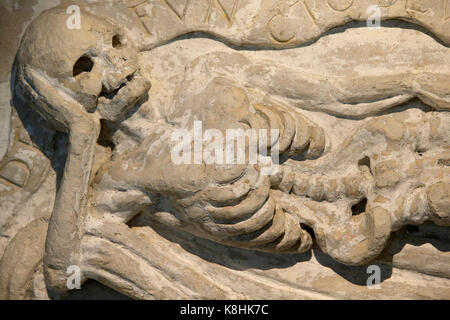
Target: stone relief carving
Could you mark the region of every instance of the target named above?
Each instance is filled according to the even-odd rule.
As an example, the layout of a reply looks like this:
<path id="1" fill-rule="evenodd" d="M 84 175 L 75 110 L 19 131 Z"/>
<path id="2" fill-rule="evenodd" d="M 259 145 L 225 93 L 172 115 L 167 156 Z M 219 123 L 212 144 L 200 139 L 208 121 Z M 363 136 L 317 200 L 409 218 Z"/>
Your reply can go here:
<path id="1" fill-rule="evenodd" d="M 74 265 L 81 268 L 82 283 L 90 278 L 133 298 L 244 298 L 249 296 L 206 274 L 175 249 L 167 250 L 152 229 L 157 226 L 168 232 L 180 232 L 190 239 L 206 239 L 221 245 L 274 255 L 306 253 L 316 242 L 322 251 L 341 264 L 357 266 L 369 263 L 383 252 L 392 233 L 407 225 L 419 225 L 429 221 L 440 226 L 450 226 L 450 124 L 449 67 L 447 1 L 377 1 L 385 10 L 382 19 L 406 19 L 429 29 L 442 43 L 421 31 L 398 28 L 357 28 L 334 34 L 326 31 L 353 20 L 367 20 L 366 8 L 375 1 L 254 1 L 248 0 L 162 1 L 127 1 L 112 5 L 91 5 L 82 9 L 81 29 L 68 29 L 66 7 L 47 10 L 30 24 L 22 37 L 13 75 L 13 93 L 24 101 L 24 107 L 45 119 L 34 128 L 49 128 L 67 135 L 68 145 L 52 211 L 30 220 L 5 249 L 0 265 L 1 298 L 44 297 L 43 281 L 50 297 L 63 297 L 67 292 L 67 268 Z M 180 165 L 173 161 L 174 131 L 195 132 L 198 121 L 204 130 L 213 130 L 225 137 L 227 129 L 279 130 L 275 141 L 258 134 L 258 145 L 270 153 L 279 152 L 280 163 L 276 170 L 265 175 L 260 164 L 189 163 Z M 50 164 L 34 146 L 15 115 L 8 152 L 1 161 L 2 203 L 23 201 L 46 181 Z M 36 245 L 21 274 L 12 267 L 17 261 L 16 252 L 30 242 Z M 296 297 L 287 288 L 279 288 L 282 297 Z M 208 33 L 190 37 L 182 36 L 194 32 Z M 252 152 L 246 144 L 246 154 Z"/>

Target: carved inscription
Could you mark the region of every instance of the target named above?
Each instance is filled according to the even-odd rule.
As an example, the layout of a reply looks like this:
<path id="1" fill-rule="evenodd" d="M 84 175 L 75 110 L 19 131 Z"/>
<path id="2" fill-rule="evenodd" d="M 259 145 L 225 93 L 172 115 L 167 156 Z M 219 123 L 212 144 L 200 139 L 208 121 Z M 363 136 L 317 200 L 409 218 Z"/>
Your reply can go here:
<path id="1" fill-rule="evenodd" d="M 353 0 L 327 0 L 327 2 L 330 7 L 336 11 L 344 11 L 348 9 L 352 6 L 353 2 Z"/>
<path id="2" fill-rule="evenodd" d="M 184 22 L 189 2 L 189 0 L 164 0 L 165 2 L 171 10 L 180 20 Z"/>

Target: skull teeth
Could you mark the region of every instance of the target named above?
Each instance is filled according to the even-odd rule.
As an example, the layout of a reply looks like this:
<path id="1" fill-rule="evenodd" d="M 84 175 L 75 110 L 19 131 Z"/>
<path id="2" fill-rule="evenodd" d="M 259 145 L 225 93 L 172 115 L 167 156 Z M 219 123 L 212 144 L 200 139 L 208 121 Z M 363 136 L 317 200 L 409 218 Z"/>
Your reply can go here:
<path id="1" fill-rule="evenodd" d="M 121 89 L 127 85 L 126 83 L 122 83 L 118 88 L 109 93 L 104 90 L 100 93 L 99 97 L 103 97 L 109 100 L 110 100 L 114 99 L 115 95 L 116 97 L 117 95 Z"/>

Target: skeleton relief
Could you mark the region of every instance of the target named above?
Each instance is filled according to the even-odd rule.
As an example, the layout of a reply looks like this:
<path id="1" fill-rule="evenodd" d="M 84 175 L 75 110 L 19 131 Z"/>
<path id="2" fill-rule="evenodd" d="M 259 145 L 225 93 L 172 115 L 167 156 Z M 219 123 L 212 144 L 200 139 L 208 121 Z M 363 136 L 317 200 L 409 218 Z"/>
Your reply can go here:
<path id="1" fill-rule="evenodd" d="M 63 174 L 45 236 L 43 274 L 50 297 L 62 297 L 67 291 L 67 269 L 73 265 L 81 267 L 82 282 L 92 278 L 132 298 L 243 297 L 225 289 L 188 264 L 179 286 L 169 280 L 184 260 L 145 240 L 145 229 L 157 225 L 226 246 L 259 252 L 296 255 L 310 251 L 314 244 L 339 263 L 355 266 L 364 265 L 376 259 L 386 246 L 392 233 L 408 225 L 418 225 L 429 222 L 446 227 L 450 226 L 450 55 L 447 47 L 421 31 L 398 28 L 358 28 L 322 35 L 329 27 L 320 22 L 328 10 L 335 21 L 345 20 L 340 14 L 356 15 L 360 5 L 349 1 L 329 1 L 325 9 L 316 1 L 289 4 L 268 21 L 265 40 L 259 37 L 260 24 L 232 29 L 242 18 L 244 2 L 258 6 L 259 1 L 237 1 L 234 6 L 216 6 L 210 2 L 205 18 L 192 10 L 201 4 L 188 1 L 185 9 L 172 6 L 172 1 L 130 1 L 129 6 L 117 5 L 117 15 L 98 14 L 94 6 L 81 11 L 81 29 L 68 29 L 66 8 L 56 8 L 44 12 L 29 25 L 22 38 L 15 65 L 15 93 L 25 98 L 28 107 L 40 114 L 53 130 L 67 134 L 69 142 Z M 10 162 L 0 172 L 0 177 L 18 185 L 27 178 L 21 163 Z M 224 160 L 230 151 L 224 141 L 230 128 L 241 134 L 236 137 L 244 144 L 233 141 L 232 156 L 245 149 L 245 162 L 228 162 Z M 181 138 L 192 152 L 187 163 L 176 163 L 172 157 Z M 179 34 L 164 33 L 164 24 L 154 26 L 164 15 L 170 9 Z M 305 20 L 313 26 L 310 34 L 300 35 L 301 28 L 291 28 L 292 34 L 280 31 L 288 26 L 287 19 L 296 25 Z M 248 163 L 251 156 L 267 160 L 277 156 L 276 170 L 267 173 L 261 163 Z M 209 32 L 218 38 L 193 36 L 171 41 L 174 37 L 194 31 Z M 198 122 L 209 133 L 195 140 Z M 409 18 L 398 11 L 382 18 Z M 382 1 L 382 7 L 398 6 L 397 1 Z M 436 31 L 437 36 L 447 43 L 448 33 Z M 260 22 L 270 16 L 261 5 Z M 261 45 L 260 51 L 238 45 Z M 321 38 L 303 47 L 298 45 L 314 38 Z M 193 135 L 173 137 L 181 130 Z M 214 161 L 205 161 L 205 154 L 213 155 Z M 252 149 L 251 141 L 260 147 Z"/>

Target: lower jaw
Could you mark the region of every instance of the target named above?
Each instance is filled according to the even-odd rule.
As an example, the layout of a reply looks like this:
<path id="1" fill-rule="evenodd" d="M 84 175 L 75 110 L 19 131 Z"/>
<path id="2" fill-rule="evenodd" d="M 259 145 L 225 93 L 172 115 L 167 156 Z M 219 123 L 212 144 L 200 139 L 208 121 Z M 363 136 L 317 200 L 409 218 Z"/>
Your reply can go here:
<path id="1" fill-rule="evenodd" d="M 149 81 L 144 78 L 136 77 L 132 81 L 117 94 L 114 98 L 110 100 L 103 97 L 99 98 L 97 109 L 103 119 L 113 121 L 118 121 L 139 102 L 145 98 L 151 86 Z"/>

